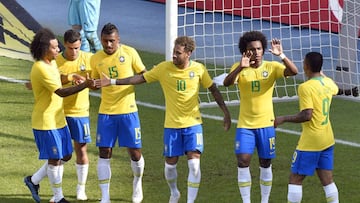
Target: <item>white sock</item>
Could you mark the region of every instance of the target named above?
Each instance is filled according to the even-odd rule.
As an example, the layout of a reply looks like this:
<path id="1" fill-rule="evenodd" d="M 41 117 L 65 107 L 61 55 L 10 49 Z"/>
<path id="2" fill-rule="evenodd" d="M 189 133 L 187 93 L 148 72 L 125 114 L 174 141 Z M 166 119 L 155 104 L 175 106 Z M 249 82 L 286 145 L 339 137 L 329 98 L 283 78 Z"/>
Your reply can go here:
<path id="1" fill-rule="evenodd" d="M 238 185 L 239 189 L 243 202 L 244 203 L 251 203 L 251 198 L 250 200 L 251 194 L 251 176 L 249 167 L 242 168 L 238 167 Z"/>
<path id="2" fill-rule="evenodd" d="M 287 194 L 288 202 L 291 203 L 300 203 L 302 199 L 302 185 L 300 185 L 288 184 L 288 196 Z"/>
<path id="3" fill-rule="evenodd" d="M 144 170 L 145 162 L 143 156 L 141 156 L 141 158 L 137 161 L 135 161 L 131 160 L 131 166 L 134 178 L 133 179 L 133 197 L 136 197 L 134 196 L 136 193 L 137 197 L 138 198 L 142 198 L 142 178 Z M 139 201 L 138 199 L 137 201 Z"/>
<path id="4" fill-rule="evenodd" d="M 143 156 L 140 156 L 142 157 L 138 160 L 140 161 L 135 161 L 131 160 L 131 166 L 133 173 L 134 177 L 141 178 L 143 175 L 145 163 Z"/>
<path id="5" fill-rule="evenodd" d="M 110 200 L 110 196 L 109 192 L 110 188 L 111 170 L 110 163 L 110 159 L 107 159 L 99 158 L 97 167 L 98 171 L 98 174 L 99 186 L 101 190 L 102 196 L 101 200 L 104 201 Z"/>
<path id="6" fill-rule="evenodd" d="M 187 202 L 189 203 L 193 203 L 195 200 L 197 196 L 200 184 L 201 179 L 200 160 L 201 159 L 192 159 L 188 160 L 188 166 L 189 170 L 188 179 L 188 185 L 187 189 L 188 191 L 187 198 Z"/>
<path id="7" fill-rule="evenodd" d="M 271 190 L 272 184 L 272 179 L 273 177 L 271 165 L 267 168 L 260 167 L 260 179 L 261 197 L 261 203 L 268 203 Z"/>
<path id="8" fill-rule="evenodd" d="M 78 180 L 77 190 L 85 192 L 85 187 L 87 179 L 88 173 L 89 164 L 85 164 L 81 165 L 79 164 L 75 164 L 76 166 L 76 168 Z"/>
<path id="9" fill-rule="evenodd" d="M 48 165 L 47 170 L 47 175 L 49 179 L 50 184 L 53 192 L 55 202 L 57 202 L 64 198 L 62 188 L 62 176 L 61 169 L 60 169 L 62 165 L 58 166 L 50 165 Z"/>
<path id="10" fill-rule="evenodd" d="M 60 171 L 58 171 L 61 181 L 62 182 L 64 170 L 64 165 L 66 162 L 62 160 L 60 162 L 59 169 L 58 170 Z"/>
<path id="11" fill-rule="evenodd" d="M 47 176 L 47 173 L 48 161 L 45 161 L 45 162 L 38 171 L 37 171 L 32 175 L 31 180 L 35 185 L 38 185 L 43 178 Z"/>
<path id="12" fill-rule="evenodd" d="M 60 165 L 59 166 L 58 172 L 61 180 L 62 183 L 62 181 L 64 170 L 64 165 L 62 164 Z"/>
<path id="13" fill-rule="evenodd" d="M 177 171 L 176 167 L 178 165 L 173 165 L 167 164 L 165 161 L 165 169 L 164 167 L 165 178 L 167 182 L 170 189 L 171 195 L 174 196 L 178 196 L 179 194 L 179 192 L 177 186 Z"/>
<path id="14" fill-rule="evenodd" d="M 337 203 L 339 202 L 339 198 L 338 191 L 336 184 L 334 182 L 328 185 L 324 186 L 323 185 L 323 189 L 324 189 L 327 201 L 327 203 Z"/>

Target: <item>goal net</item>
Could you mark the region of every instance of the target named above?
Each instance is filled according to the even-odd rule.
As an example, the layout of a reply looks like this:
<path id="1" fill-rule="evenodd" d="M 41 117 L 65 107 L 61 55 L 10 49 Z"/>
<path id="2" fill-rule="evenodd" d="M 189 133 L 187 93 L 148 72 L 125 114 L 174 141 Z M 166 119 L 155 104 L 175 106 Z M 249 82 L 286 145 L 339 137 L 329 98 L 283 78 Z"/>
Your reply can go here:
<path id="1" fill-rule="evenodd" d="M 274 100 L 282 100 L 297 99 L 297 86 L 306 79 L 302 68 L 303 58 L 307 52 L 314 51 L 322 53 L 324 58 L 323 72 L 336 81 L 342 91 L 343 97 L 358 100 L 356 90 L 360 85 L 359 42 L 360 10 L 360 0 L 323 0 L 319 1 L 305 0 L 301 1 L 283 0 L 216 0 L 212 1 L 198 0 L 180 0 L 176 1 L 166 1 L 167 4 L 176 2 L 177 15 L 167 15 L 176 19 L 177 36 L 188 35 L 196 41 L 196 49 L 193 55 L 193 59 L 204 63 L 217 84 L 228 104 L 236 104 L 240 101 L 237 86 L 227 88 L 222 86 L 222 82 L 225 76 L 229 71 L 232 64 L 240 60 L 241 56 L 238 47 L 239 38 L 245 31 L 257 30 L 263 32 L 266 36 L 270 46 L 270 39 L 275 38 L 280 39 L 285 53 L 299 68 L 299 74 L 295 77 L 278 80 L 274 92 Z M 200 100 L 202 105 L 210 105 L 214 103 L 211 93 L 206 90 L 201 90 Z M 280 60 L 265 49 L 264 60 Z"/>

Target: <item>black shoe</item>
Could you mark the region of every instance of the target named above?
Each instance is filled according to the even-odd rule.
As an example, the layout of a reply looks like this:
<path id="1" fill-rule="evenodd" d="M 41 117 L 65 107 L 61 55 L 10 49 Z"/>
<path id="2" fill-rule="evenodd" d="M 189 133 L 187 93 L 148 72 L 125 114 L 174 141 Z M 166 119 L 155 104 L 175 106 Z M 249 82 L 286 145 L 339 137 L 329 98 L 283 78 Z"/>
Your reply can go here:
<path id="1" fill-rule="evenodd" d="M 29 189 L 32 195 L 32 198 L 38 203 L 40 203 L 41 200 L 38 194 L 40 186 L 38 185 L 33 184 L 31 180 L 31 176 L 28 176 L 24 178 L 24 182 Z"/>
<path id="2" fill-rule="evenodd" d="M 343 94 L 347 96 L 353 95 L 351 96 L 357 97 L 359 96 L 359 92 L 358 87 L 355 87 L 351 89 L 339 89 L 338 94 L 339 95 L 343 95 Z"/>
<path id="3" fill-rule="evenodd" d="M 359 96 L 359 92 L 358 87 L 354 87 L 353 89 L 352 87 L 352 94 L 354 97 L 358 97 Z"/>
<path id="4" fill-rule="evenodd" d="M 59 201 L 55 203 L 71 203 L 68 201 L 64 198 L 63 198 Z"/>

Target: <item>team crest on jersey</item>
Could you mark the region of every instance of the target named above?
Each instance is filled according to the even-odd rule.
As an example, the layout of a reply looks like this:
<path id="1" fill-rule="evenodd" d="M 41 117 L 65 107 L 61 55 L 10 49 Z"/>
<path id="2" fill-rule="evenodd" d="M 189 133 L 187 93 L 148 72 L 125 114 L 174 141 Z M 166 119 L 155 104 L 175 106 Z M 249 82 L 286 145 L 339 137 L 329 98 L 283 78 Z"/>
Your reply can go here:
<path id="1" fill-rule="evenodd" d="M 125 63 L 125 57 L 124 56 L 120 56 L 119 59 L 119 61 L 123 63 L 124 61 Z"/>
<path id="2" fill-rule="evenodd" d="M 263 77 L 266 78 L 267 78 L 269 74 L 268 71 L 263 71 L 262 74 Z"/>
<path id="3" fill-rule="evenodd" d="M 192 70 L 190 73 L 189 71 L 189 75 L 190 79 L 194 78 L 195 74 Z"/>
<path id="4" fill-rule="evenodd" d="M 85 71 L 86 70 L 85 65 L 82 64 L 80 67 L 81 72 L 82 71 Z"/>

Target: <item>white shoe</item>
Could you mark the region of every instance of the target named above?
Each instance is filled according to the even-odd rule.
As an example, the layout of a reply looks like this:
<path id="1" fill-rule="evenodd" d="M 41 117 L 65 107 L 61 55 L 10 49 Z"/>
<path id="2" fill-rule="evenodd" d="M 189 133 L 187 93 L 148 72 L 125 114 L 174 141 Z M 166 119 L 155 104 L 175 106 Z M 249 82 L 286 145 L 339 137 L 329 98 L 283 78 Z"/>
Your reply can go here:
<path id="1" fill-rule="evenodd" d="M 135 203 L 141 203 L 143 199 L 142 181 L 142 179 L 140 178 L 134 178 L 133 183 L 133 189 L 132 202 Z"/>
<path id="2" fill-rule="evenodd" d="M 78 192 L 77 194 L 77 198 L 75 199 L 79 200 L 84 201 L 88 200 L 87 195 L 86 196 L 85 192 Z"/>
<path id="3" fill-rule="evenodd" d="M 141 194 L 137 193 L 138 194 L 133 194 L 132 198 L 132 202 L 135 203 L 141 203 L 143 199 L 143 195 L 141 191 Z"/>
<path id="4" fill-rule="evenodd" d="M 173 196 L 173 194 L 170 196 L 169 203 L 178 203 L 181 195 L 180 194 L 179 192 L 176 196 L 175 193 Z"/>
<path id="5" fill-rule="evenodd" d="M 101 200 L 100 203 L 111 203 L 110 200 Z"/>
<path id="6" fill-rule="evenodd" d="M 55 197 L 53 196 L 49 201 L 49 203 L 55 203 Z"/>
<path id="7" fill-rule="evenodd" d="M 75 199 L 79 200 L 84 201 L 88 200 L 87 196 L 85 192 L 85 186 L 83 185 L 82 187 L 78 185 L 77 188 L 77 198 Z"/>

